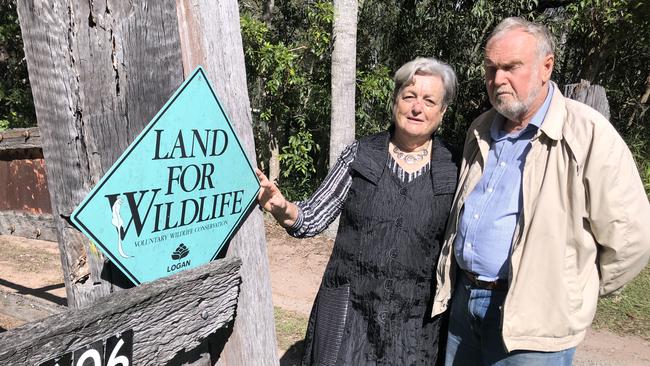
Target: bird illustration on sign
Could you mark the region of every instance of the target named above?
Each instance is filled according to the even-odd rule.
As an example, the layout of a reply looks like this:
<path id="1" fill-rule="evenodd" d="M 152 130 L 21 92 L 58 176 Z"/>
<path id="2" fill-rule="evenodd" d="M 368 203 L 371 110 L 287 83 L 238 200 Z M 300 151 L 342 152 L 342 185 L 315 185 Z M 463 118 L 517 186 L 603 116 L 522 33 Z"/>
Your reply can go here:
<path id="1" fill-rule="evenodd" d="M 129 258 L 131 257 L 124 252 L 122 244 L 122 238 L 123 228 L 124 222 L 120 214 L 120 210 L 122 202 L 121 198 L 118 197 L 112 207 L 112 222 L 111 220 L 112 225 L 116 227 L 118 236 L 118 251 L 120 255 L 124 258 Z"/>

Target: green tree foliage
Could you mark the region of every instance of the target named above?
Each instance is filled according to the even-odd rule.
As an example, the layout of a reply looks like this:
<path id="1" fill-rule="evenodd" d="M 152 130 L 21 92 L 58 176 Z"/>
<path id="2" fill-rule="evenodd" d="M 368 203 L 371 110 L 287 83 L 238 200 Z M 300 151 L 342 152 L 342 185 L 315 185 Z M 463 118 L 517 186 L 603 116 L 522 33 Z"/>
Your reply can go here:
<path id="1" fill-rule="evenodd" d="M 616 0 L 582 0 L 574 1 L 546 20 L 559 36 L 559 54 L 556 61 L 557 66 L 555 76 L 560 84 L 572 83 L 584 79 L 603 86 L 606 90 L 611 112 L 610 121 L 624 138 L 634 154 L 646 187 L 646 191 L 650 194 L 650 121 L 648 94 L 650 95 L 650 18 L 650 4 L 646 1 Z"/>
<path id="2" fill-rule="evenodd" d="M 392 93 L 394 86 L 391 70 L 386 65 L 375 65 L 373 67 L 357 71 L 357 87 L 358 91 L 356 97 L 356 130 L 358 136 L 364 136 L 385 130 L 391 125 L 392 101 Z"/>
<path id="3" fill-rule="evenodd" d="M 29 84 L 21 34 L 18 22 L 16 8 L 14 1 L 6 0 L 0 0 L 0 119 L 0 129 L 36 126 L 36 121 L 31 91 Z"/>
<path id="4" fill-rule="evenodd" d="M 305 4 L 301 1 L 289 1 L 280 3 L 275 9 L 270 26 L 261 20 L 262 4 L 242 4 L 241 25 L 247 68 L 247 72 L 257 146 L 266 146 L 271 139 L 276 139 L 281 149 L 280 159 L 282 174 L 280 184 L 288 197 L 297 199 L 306 197 L 320 181 L 316 172 L 326 170 L 327 161 L 321 151 L 321 146 L 328 146 L 329 125 L 323 121 L 329 121 L 330 99 L 330 56 L 333 10 L 331 2 L 317 1 Z M 268 152 L 258 148 L 258 159 L 262 162 L 269 160 Z"/>
<path id="5" fill-rule="evenodd" d="M 393 69 L 415 56 L 434 56 L 451 64 L 459 76 L 459 92 L 457 100 L 446 114 L 441 130 L 443 135 L 456 144 L 461 144 L 469 123 L 489 106 L 484 86 L 484 72 L 482 66 L 484 45 L 489 33 L 500 20 L 508 16 L 518 16 L 549 25 L 556 37 L 556 65 L 553 79 L 561 85 L 579 82 L 582 78 L 607 89 L 611 112 L 610 120 L 627 142 L 634 154 L 647 189 L 650 193 L 650 129 L 648 114 L 648 101 L 642 102 L 641 95 L 650 92 L 650 4 L 646 2 L 625 0 L 537 1 L 529 0 L 481 1 L 404 1 L 399 4 L 388 4 L 384 1 L 368 1 L 364 3 L 365 23 L 360 25 L 368 42 L 378 42 L 375 48 L 360 54 L 360 65 L 383 63 Z M 380 42 L 373 35 L 378 33 L 393 34 Z M 383 14 L 397 14 L 397 18 L 389 19 Z M 380 9 L 383 5 L 395 10 Z"/>
<path id="6" fill-rule="evenodd" d="M 524 0 L 460 0 L 446 1 L 424 0 L 360 0 L 357 53 L 357 137 L 384 130 L 391 122 L 392 73 L 402 64 L 418 56 L 434 56 L 452 65 L 458 74 L 459 88 L 457 99 L 447 112 L 441 130 L 442 135 L 454 144 L 462 145 L 469 123 L 490 107 L 484 85 L 483 54 L 485 42 L 492 29 L 505 17 L 518 16 L 549 25 L 556 37 L 556 65 L 553 78 L 560 86 L 585 79 L 606 88 L 611 110 L 611 121 L 631 148 L 639 165 L 646 187 L 650 193 L 650 173 L 648 101 L 641 98 L 644 93 L 650 93 L 649 69 L 650 59 L 650 15 L 648 2 L 627 0 L 568 0 L 564 1 Z M 327 105 L 322 103 L 317 119 L 305 119 L 305 129 L 312 132 L 319 129 L 316 145 L 322 147 L 327 135 L 320 127 L 326 123 Z M 280 22 L 287 22 L 287 26 L 277 31 L 295 35 L 305 31 L 305 27 L 297 27 L 306 16 L 298 16 L 299 11 L 294 7 L 292 12 L 283 12 L 283 19 L 273 18 Z M 308 154 L 315 162 L 328 154 L 313 155 L 319 150 L 311 150 Z M 326 84 L 315 88 L 327 96 Z M 318 183 L 323 174 L 312 174 Z M 300 158 L 294 155 L 294 165 Z M 315 4 L 309 1 L 307 9 Z"/>
<path id="7" fill-rule="evenodd" d="M 530 18 L 537 3 L 532 0 L 513 0 L 493 1 L 485 0 L 471 1 L 399 0 L 395 1 L 375 0 L 364 0 L 360 14 L 359 31 L 359 59 L 358 64 L 362 73 L 374 70 L 381 65 L 393 71 L 406 62 L 416 57 L 435 57 L 450 64 L 458 74 L 459 84 L 458 97 L 446 113 L 441 132 L 447 139 L 457 144 L 462 144 L 467 126 L 477 116 L 489 107 L 484 85 L 483 62 L 483 45 L 492 28 L 504 17 L 517 15 Z"/>

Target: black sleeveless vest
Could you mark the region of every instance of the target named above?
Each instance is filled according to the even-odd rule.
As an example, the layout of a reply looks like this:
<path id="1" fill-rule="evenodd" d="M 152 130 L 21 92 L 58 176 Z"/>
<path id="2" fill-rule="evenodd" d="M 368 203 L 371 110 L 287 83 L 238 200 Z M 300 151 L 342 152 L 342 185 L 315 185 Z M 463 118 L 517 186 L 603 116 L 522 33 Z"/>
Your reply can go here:
<path id="1" fill-rule="evenodd" d="M 310 319 L 305 345 L 303 364 L 358 365 L 432 365 L 436 363 L 441 320 L 430 318 L 431 309 L 436 282 L 435 270 L 456 185 L 458 168 L 456 158 L 444 142 L 434 137 L 430 174 L 424 174 L 408 183 L 403 183 L 387 168 L 389 131 L 360 139 L 356 156 L 351 166 L 352 182 L 341 216 L 337 237 Z"/>

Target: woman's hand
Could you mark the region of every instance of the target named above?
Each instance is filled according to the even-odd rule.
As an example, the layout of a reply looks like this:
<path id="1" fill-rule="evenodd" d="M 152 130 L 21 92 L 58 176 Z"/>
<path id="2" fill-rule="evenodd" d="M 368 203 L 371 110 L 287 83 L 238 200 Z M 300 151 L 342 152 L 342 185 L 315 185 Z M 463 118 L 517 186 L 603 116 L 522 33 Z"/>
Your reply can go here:
<path id="1" fill-rule="evenodd" d="M 289 227 L 293 225 L 298 216 L 298 209 L 296 205 L 286 199 L 274 183 L 269 180 L 261 170 L 255 168 L 255 172 L 260 182 L 260 191 L 257 198 L 259 203 L 263 209 L 271 213 L 280 224 L 285 227 Z"/>

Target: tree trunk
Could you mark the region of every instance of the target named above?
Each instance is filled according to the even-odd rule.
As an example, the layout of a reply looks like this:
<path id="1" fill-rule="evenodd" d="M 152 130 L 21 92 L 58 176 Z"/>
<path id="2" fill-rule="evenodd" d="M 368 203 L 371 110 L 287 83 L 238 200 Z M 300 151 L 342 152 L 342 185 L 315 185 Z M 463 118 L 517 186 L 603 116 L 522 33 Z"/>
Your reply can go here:
<path id="1" fill-rule="evenodd" d="M 268 145 L 270 150 L 269 167 L 269 173 L 268 178 L 273 182 L 277 182 L 280 176 L 280 153 L 278 140 L 276 136 L 277 131 L 270 134 L 270 141 Z"/>
<path id="2" fill-rule="evenodd" d="M 329 161 L 329 167 L 332 167 L 345 147 L 354 141 L 355 135 L 355 98 L 356 76 L 356 44 L 357 22 L 357 0 L 334 0 L 334 19 L 333 30 L 334 46 L 332 56 L 331 85 L 332 97 Z"/>
<path id="3" fill-rule="evenodd" d="M 267 25 L 270 28 L 272 17 L 273 10 L 274 6 L 274 0 L 266 0 L 263 5 L 263 10 L 262 19 Z"/>
<path id="4" fill-rule="evenodd" d="M 179 25 L 183 49 L 183 62 L 186 74 L 190 72 L 198 65 L 203 65 L 225 110 L 228 115 L 253 166 L 257 165 L 246 80 L 244 57 L 241 36 L 239 28 L 239 15 L 237 2 L 233 0 L 225 0 L 216 2 L 209 0 L 176 0 L 178 5 Z M 268 263 L 262 215 L 259 210 L 254 210 L 229 244 L 227 256 L 240 256 L 243 260 L 241 272 L 242 281 L 233 333 L 226 344 L 218 364 L 225 365 L 274 365 L 278 364 Z"/>
<path id="5" fill-rule="evenodd" d="M 277 182 L 280 176 L 280 158 L 279 137 L 280 127 L 276 121 L 273 125 L 268 126 L 268 132 L 267 130 L 269 141 L 268 145 L 270 154 L 268 165 L 268 177 L 270 181 Z M 263 10 L 262 19 L 270 30 L 272 26 L 272 15 L 274 7 L 274 0 L 266 0 L 263 5 Z M 259 94 L 258 101 L 262 101 L 263 82 L 259 76 L 257 81 L 258 87 L 257 91 Z"/>
<path id="6" fill-rule="evenodd" d="M 106 264 L 103 257 L 86 238 L 68 223 L 67 219 L 75 208 L 183 80 L 175 5 L 172 0 L 140 3 L 111 0 L 106 1 L 22 0 L 17 2 L 17 6 L 37 118 L 42 135 L 42 142 L 53 212 L 58 238 L 69 306 L 74 308 L 89 305 L 113 291 L 122 277 L 120 271 Z"/>
<path id="7" fill-rule="evenodd" d="M 641 97 L 640 96 L 638 108 L 636 108 L 628 120 L 627 127 L 630 128 L 633 124 L 636 119 L 638 113 L 638 119 L 643 121 L 644 116 L 650 107 L 647 105 L 650 97 L 650 75 L 646 79 L 646 87 L 645 91 Z"/>
<path id="8" fill-rule="evenodd" d="M 357 16 L 358 4 L 356 0 L 334 0 L 334 15 L 333 30 L 334 46 L 332 56 L 331 78 L 332 98 L 329 158 L 329 169 L 333 167 L 344 148 L 355 140 L 355 98 L 356 76 L 356 50 Z M 325 232 L 328 237 L 335 237 L 338 226 L 338 217 Z"/>
<path id="9" fill-rule="evenodd" d="M 605 89 L 599 85 L 591 85 L 589 81 L 585 80 L 581 80 L 580 83 L 572 84 L 567 84 L 564 88 L 564 95 L 569 98 L 583 103 L 593 108 L 602 114 L 606 119 L 610 120 L 610 111 Z"/>

